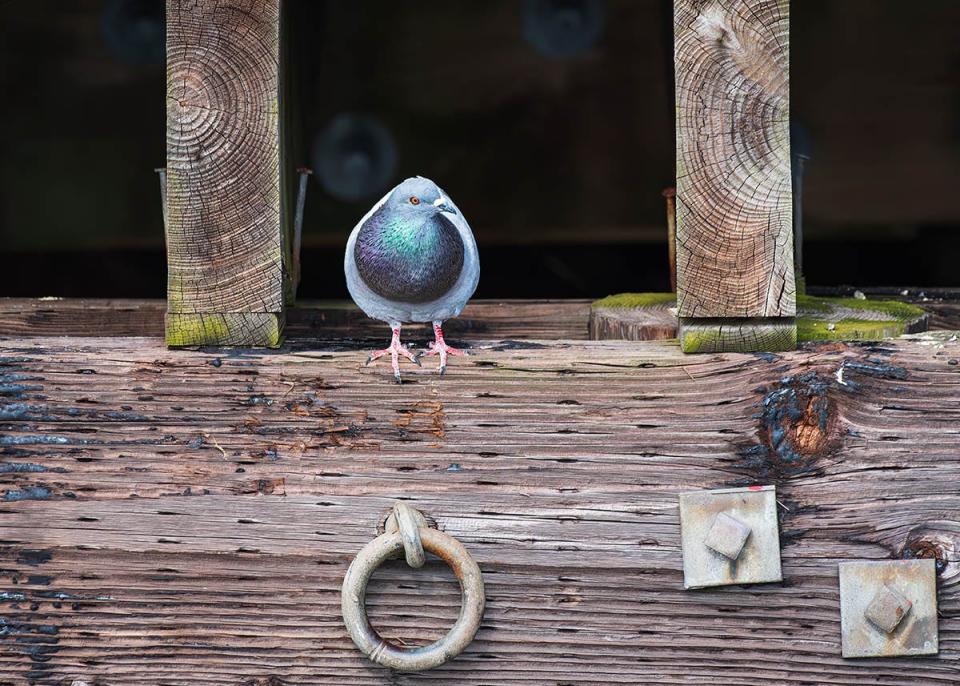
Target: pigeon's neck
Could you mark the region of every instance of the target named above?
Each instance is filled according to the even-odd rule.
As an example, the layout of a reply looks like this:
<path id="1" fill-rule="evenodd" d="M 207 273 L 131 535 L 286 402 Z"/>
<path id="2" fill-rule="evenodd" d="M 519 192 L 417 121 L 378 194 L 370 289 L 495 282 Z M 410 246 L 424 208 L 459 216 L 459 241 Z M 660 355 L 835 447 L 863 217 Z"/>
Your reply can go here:
<path id="1" fill-rule="evenodd" d="M 399 216 L 390 218 L 383 224 L 381 229 L 382 235 L 381 244 L 386 251 L 394 252 L 399 255 L 408 256 L 428 250 L 436 245 L 438 238 L 437 233 L 431 230 L 422 217 L 407 217 Z"/>

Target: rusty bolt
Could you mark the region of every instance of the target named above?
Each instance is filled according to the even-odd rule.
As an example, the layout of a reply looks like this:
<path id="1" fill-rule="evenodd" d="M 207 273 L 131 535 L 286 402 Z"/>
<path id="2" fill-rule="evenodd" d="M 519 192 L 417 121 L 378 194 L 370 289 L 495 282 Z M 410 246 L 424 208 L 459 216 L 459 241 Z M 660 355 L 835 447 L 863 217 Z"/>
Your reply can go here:
<path id="1" fill-rule="evenodd" d="M 771 485 L 688 492 L 679 494 L 679 507 L 684 579 L 684 588 L 689 589 L 717 586 L 776 582 L 782 579 L 775 487 Z M 749 542 L 749 550 L 744 552 Z"/>
<path id="2" fill-rule="evenodd" d="M 871 602 L 865 611 L 864 616 L 875 627 L 888 634 L 892 633 L 911 609 L 912 603 L 894 590 L 887 586 L 883 586 L 874 596 Z"/>
<path id="3" fill-rule="evenodd" d="M 839 577 L 842 653 L 844 658 L 887 657 L 909 655 L 930 655 L 938 653 L 937 597 L 935 559 L 924 558 L 907 560 L 845 561 L 839 563 Z"/>
<path id="4" fill-rule="evenodd" d="M 736 518 L 722 511 L 716 517 L 713 524 L 704 541 L 705 545 L 716 552 L 733 561 L 739 557 L 751 532 L 751 528 Z"/>

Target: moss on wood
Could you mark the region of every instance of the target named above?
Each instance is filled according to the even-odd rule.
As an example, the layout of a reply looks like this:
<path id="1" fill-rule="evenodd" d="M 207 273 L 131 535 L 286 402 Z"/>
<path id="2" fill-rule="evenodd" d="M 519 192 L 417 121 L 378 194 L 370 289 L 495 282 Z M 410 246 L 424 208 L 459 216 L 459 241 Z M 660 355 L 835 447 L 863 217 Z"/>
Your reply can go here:
<path id="1" fill-rule="evenodd" d="M 679 340 L 682 351 L 686 353 L 729 352 L 769 352 L 794 350 L 797 346 L 797 327 L 793 318 L 775 318 L 701 319 L 681 318 L 679 328 Z"/>
<path id="2" fill-rule="evenodd" d="M 207 313 L 180 313 L 168 312 L 166 318 L 166 344 L 171 347 L 206 346 L 241 346 L 279 348 L 282 339 L 283 324 L 281 316 L 275 313 L 256 313 L 252 312 L 215 314 Z"/>
<path id="3" fill-rule="evenodd" d="M 897 301 L 869 300 L 854 298 L 815 297 L 807 295 L 797 295 L 797 342 L 812 341 L 878 340 L 920 331 L 925 328 L 925 311 L 916 305 Z M 673 305 L 677 296 L 672 293 L 623 293 L 606 297 L 593 303 L 592 308 L 597 316 L 603 315 L 601 309 L 633 309 L 654 308 Z M 683 349 L 690 352 L 714 350 L 721 343 L 718 339 L 719 333 L 689 327 L 683 338 Z M 733 328 L 724 325 L 725 335 Z M 784 339 L 778 335 L 775 340 L 780 344 Z"/>
<path id="4" fill-rule="evenodd" d="M 913 304 L 897 301 L 868 300 L 853 298 L 817 297 L 804 295 L 797 298 L 797 304 L 798 310 L 804 310 L 828 312 L 841 307 L 850 309 L 889 314 L 891 320 L 912 320 L 924 316 L 925 310 Z"/>
<path id="5" fill-rule="evenodd" d="M 591 307 L 596 308 L 632 308 L 647 307 L 661 305 L 668 305 L 676 302 L 676 293 L 652 293 L 623 293 L 608 296 L 592 303 Z"/>

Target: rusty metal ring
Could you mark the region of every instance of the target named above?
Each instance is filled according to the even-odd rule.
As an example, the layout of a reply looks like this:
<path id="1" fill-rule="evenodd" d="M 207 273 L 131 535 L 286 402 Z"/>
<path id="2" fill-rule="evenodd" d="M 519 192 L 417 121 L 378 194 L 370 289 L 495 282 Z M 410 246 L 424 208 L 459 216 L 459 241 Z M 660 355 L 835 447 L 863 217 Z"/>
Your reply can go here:
<path id="1" fill-rule="evenodd" d="M 370 625 L 365 609 L 365 594 L 370 577 L 383 562 L 400 552 L 404 547 L 404 540 L 400 531 L 386 533 L 374 539 L 361 550 L 350 565 L 344 578 L 341 600 L 343 618 L 347 629 L 356 646 L 372 661 L 396 671 L 418 671 L 436 667 L 454 658 L 470 644 L 481 622 L 484 608 L 484 585 L 479 567 L 459 541 L 440 531 L 424 527 L 419 530 L 420 540 L 424 549 L 438 556 L 448 564 L 459 581 L 462 595 L 460 612 L 457 621 L 446 635 L 430 645 L 410 650 L 405 650 L 382 639 Z"/>

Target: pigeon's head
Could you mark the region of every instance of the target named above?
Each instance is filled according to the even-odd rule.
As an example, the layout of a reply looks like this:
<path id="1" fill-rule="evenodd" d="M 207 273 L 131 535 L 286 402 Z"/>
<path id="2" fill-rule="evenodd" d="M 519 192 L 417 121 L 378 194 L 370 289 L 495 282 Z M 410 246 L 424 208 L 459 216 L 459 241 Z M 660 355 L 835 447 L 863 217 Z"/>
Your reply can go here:
<path id="1" fill-rule="evenodd" d="M 434 182 L 423 177 L 413 177 L 407 179 L 394 188 L 388 200 L 389 207 L 392 211 L 408 217 L 426 216 L 443 213 L 457 214 L 457 210 Z"/>

